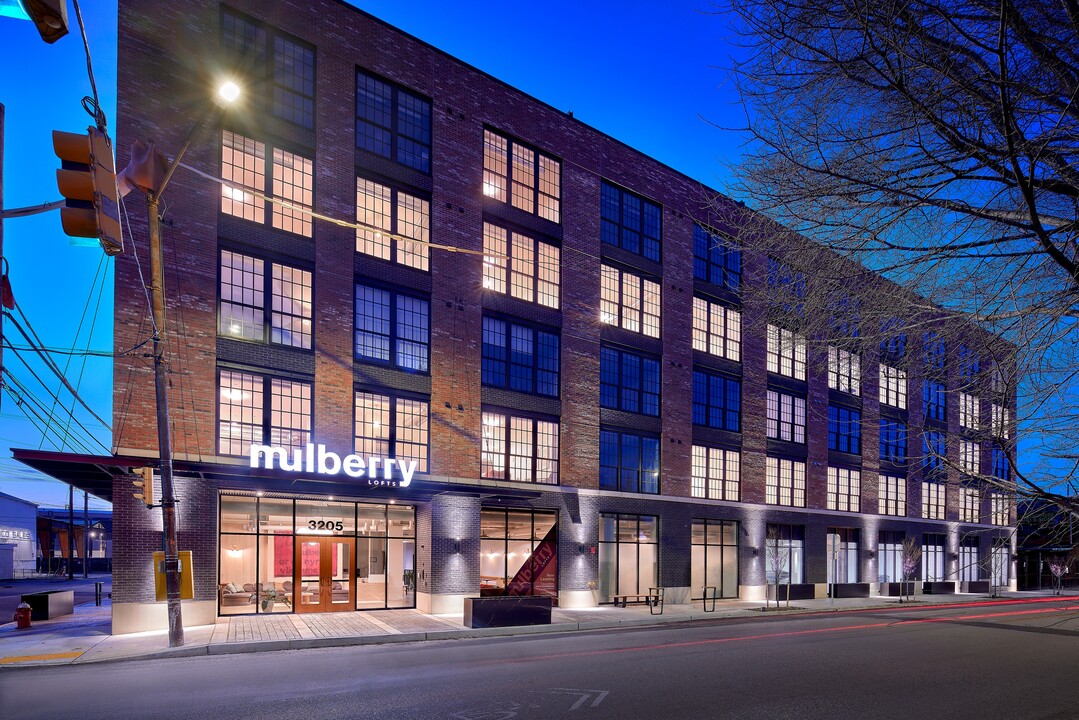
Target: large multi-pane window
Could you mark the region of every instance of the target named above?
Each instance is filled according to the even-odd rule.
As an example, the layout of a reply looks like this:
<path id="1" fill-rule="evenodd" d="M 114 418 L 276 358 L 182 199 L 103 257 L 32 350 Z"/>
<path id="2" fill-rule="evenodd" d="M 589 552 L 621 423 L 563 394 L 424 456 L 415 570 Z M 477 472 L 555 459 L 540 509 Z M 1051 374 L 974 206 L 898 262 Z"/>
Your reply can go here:
<path id="1" fill-rule="evenodd" d="M 923 385 L 923 410 L 925 417 L 943 422 L 946 418 L 946 408 L 945 387 L 942 382 L 926 379 Z"/>
<path id="2" fill-rule="evenodd" d="M 806 462 L 768 456 L 766 462 L 766 500 L 767 504 L 801 507 L 806 507 Z"/>
<path id="3" fill-rule="evenodd" d="M 312 236 L 313 182 L 314 172 L 312 160 L 277 147 L 268 152 L 266 144 L 223 129 L 221 175 L 222 179 L 221 212 L 264 225 L 266 196 L 282 202 L 272 202 L 271 223 L 274 228 L 308 237 Z M 273 159 L 267 168 L 267 158 Z M 271 186 L 267 189 L 267 176 Z"/>
<path id="4" fill-rule="evenodd" d="M 945 470 L 944 460 L 946 455 L 946 435 L 941 431 L 925 430 L 922 434 L 923 441 L 922 454 L 923 474 L 927 477 L 939 478 L 944 474 Z"/>
<path id="5" fill-rule="evenodd" d="M 828 376 L 830 388 L 855 395 L 860 395 L 860 358 L 857 354 L 829 345 Z"/>
<path id="6" fill-rule="evenodd" d="M 774 325 L 768 325 L 767 332 L 767 371 L 800 380 L 806 380 L 806 340 L 804 336 Z"/>
<path id="7" fill-rule="evenodd" d="M 906 516 L 906 478 L 887 475 L 881 475 L 879 480 L 878 501 L 878 512 L 883 515 Z"/>
<path id="8" fill-rule="evenodd" d="M 964 344 L 960 344 L 958 351 L 958 357 L 960 378 L 967 387 L 975 381 L 980 371 L 980 361 L 978 357 L 970 347 Z"/>
<path id="9" fill-rule="evenodd" d="M 560 222 L 561 163 L 552 157 L 491 130 L 484 129 L 484 155 L 483 194 L 489 197 L 556 223 Z"/>
<path id="10" fill-rule="evenodd" d="M 922 482 L 922 518 L 931 519 L 943 520 L 945 516 L 945 492 L 946 488 L 943 483 L 929 482 Z"/>
<path id="11" fill-rule="evenodd" d="M 774 390 L 767 390 L 766 427 L 767 437 L 789 442 L 806 443 L 806 402 L 805 398 Z"/>
<path id="12" fill-rule="evenodd" d="M 880 421 L 880 459 L 899 464 L 905 463 L 907 454 L 907 432 L 906 425 L 900 421 L 882 417 Z"/>
<path id="13" fill-rule="evenodd" d="M 924 363 L 927 368 L 933 370 L 943 370 L 945 366 L 945 341 L 935 332 L 927 332 L 923 334 L 923 341 Z"/>
<path id="14" fill-rule="evenodd" d="M 312 428 L 312 383 L 235 370 L 221 369 L 218 374 L 218 452 L 223 455 L 246 455 L 252 443 L 265 444 L 292 449 L 302 448 L 310 441 Z"/>
<path id="15" fill-rule="evenodd" d="M 827 476 L 827 505 L 829 510 L 856 512 L 860 512 L 860 471 L 855 469 L 828 467 Z"/>
<path id="16" fill-rule="evenodd" d="M 741 384 L 740 380 L 694 369 L 693 374 L 693 388 L 692 392 L 693 410 L 693 424 L 734 432 L 741 432 Z"/>
<path id="17" fill-rule="evenodd" d="M 429 173 L 431 168 L 431 102 L 424 98 L 362 71 L 357 71 L 356 116 L 356 143 L 359 148 L 390 159 L 424 173 Z"/>
<path id="18" fill-rule="evenodd" d="M 429 301 L 409 295 L 358 283 L 355 290 L 355 353 L 357 358 L 369 362 L 384 364 L 411 372 L 429 372 L 430 314 Z"/>
<path id="19" fill-rule="evenodd" d="M 227 250 L 220 252 L 220 285 L 218 323 L 218 335 L 239 339 L 267 342 L 306 349 L 311 349 L 312 331 L 312 272 Z"/>
<path id="20" fill-rule="evenodd" d="M 945 548 L 946 536 L 936 533 L 930 533 L 923 536 L 921 563 L 922 567 L 922 580 L 926 582 L 939 582 L 945 579 Z"/>
<path id="21" fill-rule="evenodd" d="M 661 297 L 661 288 L 660 283 L 607 265 L 602 265 L 600 316 L 601 322 L 656 338 L 660 337 Z"/>
<path id="22" fill-rule="evenodd" d="M 860 300 L 844 291 L 840 290 L 831 293 L 828 302 L 831 314 L 829 322 L 832 332 L 839 336 L 845 337 L 856 338 L 860 336 Z"/>
<path id="23" fill-rule="evenodd" d="M 859 531 L 854 528 L 828 528 L 826 542 L 826 550 L 828 561 L 828 569 L 827 580 L 829 584 L 836 583 L 858 583 L 858 547 Z"/>
<path id="24" fill-rule="evenodd" d="M 960 491 L 959 520 L 962 522 L 968 522 L 975 523 L 981 521 L 981 514 L 980 507 L 981 495 L 979 491 L 976 487 L 966 486 L 961 486 Z"/>
<path id="25" fill-rule="evenodd" d="M 602 407 L 653 416 L 658 416 L 660 412 L 661 365 L 659 360 L 630 351 L 607 346 L 602 346 L 600 352 L 600 398 Z"/>
<path id="26" fill-rule="evenodd" d="M 739 501 L 740 481 L 740 452 L 735 450 L 696 445 L 692 446 L 692 464 L 691 497 L 735 501 Z"/>
<path id="27" fill-rule="evenodd" d="M 765 545 L 765 561 L 766 583 L 774 585 L 798 584 L 804 582 L 804 526 L 769 524 L 767 530 Z"/>
<path id="28" fill-rule="evenodd" d="M 536 596 L 557 597 L 558 534 L 557 512 L 514 508 L 507 509 L 482 507 L 480 517 L 479 591 L 481 596 Z"/>
<path id="29" fill-rule="evenodd" d="M 429 404 L 426 400 L 386 395 L 375 392 L 356 391 L 354 401 L 354 447 L 357 454 L 395 458 L 399 461 L 416 461 L 418 472 L 428 473 L 429 442 Z"/>
<path id="30" fill-rule="evenodd" d="M 1008 456 L 1000 445 L 994 443 L 991 448 L 991 473 L 994 478 L 1007 481 L 1010 477 Z"/>
<path id="31" fill-rule="evenodd" d="M 485 221 L 484 236 L 483 288 L 509 296 L 556 309 L 560 306 L 560 247 Z"/>
<path id="32" fill-rule="evenodd" d="M 654 516 L 600 513 L 598 553 L 599 569 L 599 595 L 602 602 L 610 602 L 615 595 L 648 593 L 650 589 L 658 586 L 658 518 Z"/>
<path id="33" fill-rule="evenodd" d="M 737 598 L 739 593 L 738 580 L 738 522 L 706 519 L 691 521 L 691 599 Z"/>
<path id="34" fill-rule="evenodd" d="M 906 371 L 882 364 L 879 367 L 879 400 L 881 404 L 901 409 L 907 409 L 907 376 Z"/>
<path id="35" fill-rule="evenodd" d="M 787 315 L 804 316 L 804 306 L 807 289 L 807 277 L 804 272 L 792 270 L 790 266 L 769 256 L 767 264 L 767 281 L 768 297 L 774 308 Z"/>
<path id="36" fill-rule="evenodd" d="M 266 99 L 274 115 L 306 128 L 314 128 L 315 62 L 315 49 L 276 29 L 256 22 L 226 9 L 223 13 L 222 35 L 225 54 L 234 63 L 258 77 L 268 77 L 273 96 Z"/>
<path id="37" fill-rule="evenodd" d="M 960 445 L 960 469 L 962 473 L 969 475 L 977 475 L 980 471 L 980 449 L 977 443 L 966 440 L 961 440 Z"/>
<path id="38" fill-rule="evenodd" d="M 830 405 L 828 409 L 828 449 L 851 454 L 861 454 L 861 411 L 841 406 Z"/>
<path id="39" fill-rule="evenodd" d="M 959 397 L 959 420 L 960 426 L 966 429 L 975 430 L 979 428 L 980 420 L 980 411 L 979 413 L 980 401 L 976 396 L 964 392 L 960 392 Z"/>
<path id="40" fill-rule="evenodd" d="M 600 472 L 599 485 L 601 489 L 654 494 L 659 492 L 660 445 L 658 437 L 623 431 L 602 429 L 600 433 Z"/>
<path id="41" fill-rule="evenodd" d="M 881 326 L 882 339 L 879 344 L 880 357 L 892 360 L 901 360 L 906 354 L 907 335 L 901 328 L 903 324 L 899 318 L 891 317 L 882 321 Z"/>
<path id="42" fill-rule="evenodd" d="M 429 269 L 430 215 L 430 202 L 414 195 L 374 181 L 358 177 L 356 195 L 356 219 L 360 227 L 356 231 L 356 250 L 361 253 L 425 271 Z"/>
<path id="43" fill-rule="evenodd" d="M 546 484 L 559 484 L 559 426 L 557 420 L 519 416 L 492 410 L 483 410 L 482 419 L 481 477 L 486 479 L 505 480 Z"/>
<path id="44" fill-rule="evenodd" d="M 1010 504 L 1008 494 L 993 492 L 990 495 L 990 500 L 991 524 L 999 526 L 1005 526 L 1009 525 L 1010 517 Z"/>
<path id="45" fill-rule="evenodd" d="M 722 304 L 698 297 L 693 297 L 693 328 L 692 343 L 694 349 L 734 361 L 741 361 L 741 313 Z"/>
<path id="46" fill-rule="evenodd" d="M 990 550 L 989 566 L 990 581 L 992 586 L 996 587 L 1007 586 L 1009 582 L 1011 549 L 1007 538 L 998 538 L 993 540 L 993 545 Z"/>
<path id="47" fill-rule="evenodd" d="M 903 546 L 904 536 L 902 532 L 888 531 L 881 531 L 878 536 L 878 578 L 880 583 L 899 582 L 905 580 L 903 568 Z"/>
<path id="48" fill-rule="evenodd" d="M 980 569 L 980 562 L 978 540 L 976 536 L 962 537 L 960 543 L 958 563 L 959 563 L 959 580 L 962 582 L 973 582 L 978 580 L 981 574 Z"/>
<path id="49" fill-rule="evenodd" d="M 528 393 L 558 398 L 560 371 L 559 335 L 555 332 L 536 328 L 485 315 L 483 319 L 481 372 L 483 384 Z"/>
<path id="50" fill-rule="evenodd" d="M 1011 422 L 1009 409 L 995 403 L 991 405 L 991 432 L 994 437 L 1007 440 L 1010 436 L 1010 426 Z"/>
<path id="51" fill-rule="evenodd" d="M 661 255 L 661 241 L 662 209 L 660 205 L 604 181 L 601 185 L 601 238 L 603 242 L 620 247 L 630 252 L 641 255 L 647 259 L 659 262 Z"/>
<path id="52" fill-rule="evenodd" d="M 695 224 L 694 229 L 694 278 L 703 281 L 722 286 L 733 291 L 739 291 L 741 287 L 742 273 L 742 259 L 741 248 L 733 239 Z"/>

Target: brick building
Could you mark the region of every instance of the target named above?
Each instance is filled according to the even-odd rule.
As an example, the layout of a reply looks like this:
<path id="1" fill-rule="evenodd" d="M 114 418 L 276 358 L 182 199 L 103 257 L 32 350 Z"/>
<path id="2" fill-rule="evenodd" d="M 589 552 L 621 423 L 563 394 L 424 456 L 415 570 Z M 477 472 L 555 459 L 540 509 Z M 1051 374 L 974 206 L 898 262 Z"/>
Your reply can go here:
<path id="1" fill-rule="evenodd" d="M 278 3 L 120 0 L 117 143 L 120 166 L 138 138 L 173 152 L 199 122 L 191 148 L 165 194 L 164 233 L 171 401 L 181 548 L 193 551 L 195 599 L 184 604 L 187 624 L 210 622 L 219 614 L 416 607 L 429 612 L 457 612 L 468 595 L 547 594 L 565 606 L 589 605 L 663 586 L 668 603 L 703 597 L 763 599 L 768 584 L 790 584 L 791 596 L 883 592 L 899 578 L 903 538 L 915 538 L 924 551 L 919 580 L 937 591 L 1011 574 L 1011 498 L 956 482 L 960 465 L 972 476 L 1007 471 L 1002 450 L 974 432 L 992 418 L 1010 428 L 1014 407 L 960 343 L 897 327 L 891 343 L 810 341 L 772 316 L 767 301 L 743 291 L 755 277 L 814 282 L 740 240 L 734 203 L 630 147 L 352 7 L 330 0 Z M 135 351 L 151 334 L 141 272 L 148 272 L 142 203 L 127 201 L 134 236 L 116 263 L 114 456 L 105 459 L 17 450 L 17 458 L 114 502 L 114 632 L 165 626 L 164 604 L 154 602 L 151 553 L 161 548 L 161 516 L 131 497 L 130 468 L 154 463 L 157 448 L 152 363 Z M 208 99 L 225 77 L 244 86 L 243 103 L 216 112 Z"/>

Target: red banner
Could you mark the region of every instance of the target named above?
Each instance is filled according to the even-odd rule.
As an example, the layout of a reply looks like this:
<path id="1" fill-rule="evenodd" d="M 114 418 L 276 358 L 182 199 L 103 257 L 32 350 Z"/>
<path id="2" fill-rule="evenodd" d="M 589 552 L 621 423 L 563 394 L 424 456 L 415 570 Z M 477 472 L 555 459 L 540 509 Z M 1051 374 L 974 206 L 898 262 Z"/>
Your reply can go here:
<path id="1" fill-rule="evenodd" d="M 530 557 L 525 561 L 506 588 L 504 594 L 512 596 L 531 595 L 557 597 L 557 526 L 552 526 L 543 540 L 538 543 Z"/>

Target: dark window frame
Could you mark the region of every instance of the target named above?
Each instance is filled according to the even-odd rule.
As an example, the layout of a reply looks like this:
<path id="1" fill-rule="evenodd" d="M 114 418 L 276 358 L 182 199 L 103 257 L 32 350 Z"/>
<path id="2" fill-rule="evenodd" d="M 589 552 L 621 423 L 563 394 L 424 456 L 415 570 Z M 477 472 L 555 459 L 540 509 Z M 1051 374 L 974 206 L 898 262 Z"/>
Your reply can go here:
<path id="1" fill-rule="evenodd" d="M 272 382 L 276 380 L 306 384 L 311 388 L 311 406 L 309 421 L 308 442 L 314 437 L 315 430 L 314 421 L 314 379 L 292 376 L 288 374 L 268 372 L 263 370 L 227 365 L 218 365 L 215 370 L 215 386 L 216 396 L 214 408 L 215 452 L 224 457 L 245 457 L 245 454 L 235 454 L 222 451 L 221 446 L 222 437 L 221 432 L 222 423 L 221 410 L 221 372 L 238 373 L 256 377 L 262 381 L 262 403 L 260 423 L 261 437 L 259 444 L 272 444 L 272 432 L 275 427 L 272 423 L 273 403 Z"/>
<path id="2" fill-rule="evenodd" d="M 601 427 L 599 443 L 600 457 L 599 489 L 654 495 L 661 494 L 661 455 L 660 436 L 653 434 L 635 432 L 613 428 Z M 655 487 L 646 489 L 645 474 L 653 470 L 646 463 L 645 450 L 645 440 L 655 445 Z M 622 464 L 628 449 L 623 442 L 629 437 L 636 441 L 637 462 L 635 467 L 629 464 Z M 605 450 L 609 450 L 605 444 L 611 441 L 612 435 L 616 443 L 615 449 L 616 461 L 613 465 L 605 460 Z M 625 473 L 635 473 L 636 479 L 632 484 L 624 482 L 629 476 Z M 608 476 L 613 475 L 614 484 Z"/>
<path id="3" fill-rule="evenodd" d="M 481 384 L 491 387 L 497 387 L 516 392 L 533 393 L 546 397 L 559 398 L 560 394 L 561 337 L 560 332 L 552 328 L 541 326 L 494 314 L 485 313 L 482 318 L 481 343 Z M 513 361 L 513 328 L 529 332 L 533 350 L 531 354 L 531 365 L 527 366 Z M 504 344 L 499 347 L 505 353 L 501 359 L 487 355 L 488 344 L 487 339 L 488 323 L 502 323 Z M 541 369 L 540 338 L 541 334 L 554 338 L 555 343 L 556 365 L 554 371 Z M 528 369 L 530 381 L 527 388 L 515 387 L 513 380 L 515 376 L 513 372 L 514 367 Z M 540 387 L 549 383 L 540 383 L 541 373 L 553 373 L 554 392 L 542 392 Z M 493 377 L 494 370 L 487 367 L 489 363 L 502 363 L 502 376 L 504 381 L 500 383 L 488 380 Z"/>
<path id="4" fill-rule="evenodd" d="M 354 116 L 355 144 L 358 149 L 369 152 L 429 176 L 432 172 L 433 122 L 433 102 L 430 98 L 358 66 L 355 70 Z M 372 119 L 361 115 L 361 77 L 385 86 L 389 90 L 390 125 L 386 126 L 376 122 Z M 426 105 L 427 134 L 426 143 L 420 138 L 415 138 L 403 133 L 401 127 L 402 95 Z M 361 131 L 361 123 L 365 123 L 389 134 L 388 153 L 383 153 L 362 143 L 365 136 Z M 421 160 L 417 165 L 401 159 L 402 148 L 401 137 L 422 149 L 418 156 L 427 159 L 425 163 Z M 426 147 L 426 156 L 421 152 Z"/>
<path id="5" fill-rule="evenodd" d="M 662 205 L 604 179 L 601 183 L 601 201 L 600 206 L 601 238 L 603 242 L 658 263 L 662 261 Z M 657 226 L 655 237 L 647 233 L 649 222 L 647 209 L 653 209 Z M 618 217 L 613 218 L 608 215 L 609 196 L 613 193 L 616 206 L 615 213 Z M 630 247 L 626 239 L 634 234 L 638 235 L 637 248 Z M 627 198 L 635 201 L 639 204 L 635 213 L 628 206 Z M 629 223 L 633 220 L 629 215 L 636 215 L 636 229 Z"/>
<path id="6" fill-rule="evenodd" d="M 425 459 L 423 463 L 417 463 L 417 473 L 425 475 L 430 473 L 431 449 L 431 399 L 429 395 L 411 393 L 389 388 L 364 385 L 355 385 L 353 389 L 352 404 L 352 427 L 353 449 L 357 439 L 362 436 L 357 435 L 356 395 L 360 393 L 375 395 L 387 398 L 389 411 L 388 432 L 386 442 L 388 447 L 387 457 L 397 459 L 397 432 L 398 426 L 397 409 L 397 400 L 427 403 L 427 437 Z"/>
<path id="7" fill-rule="evenodd" d="M 693 371 L 692 388 L 692 412 L 693 424 L 737 433 L 741 433 L 742 397 L 741 399 L 742 384 L 741 379 L 695 367 Z M 698 400 L 699 383 L 703 380 L 705 384 L 704 391 L 704 401 Z M 713 383 L 722 383 L 721 396 L 717 396 Z M 732 408 L 730 397 L 732 388 L 737 388 Z M 721 418 L 720 422 L 712 422 L 717 415 Z M 713 404 L 715 399 L 721 399 L 721 404 Z"/>
<path id="8" fill-rule="evenodd" d="M 601 407 L 653 417 L 659 417 L 662 409 L 662 364 L 659 358 L 602 343 L 600 350 L 600 403 Z M 638 360 L 638 379 L 636 388 L 626 385 L 626 359 Z M 655 392 L 646 392 L 647 382 L 646 363 L 654 364 L 655 382 Z M 607 382 L 605 364 L 612 353 L 615 357 L 615 383 Z M 654 398 L 654 412 L 646 412 L 646 398 Z M 616 398 L 614 404 L 607 402 L 608 388 L 613 388 Z M 627 401 L 627 393 L 636 395 L 635 403 Z"/>
<path id="9" fill-rule="evenodd" d="M 315 344 L 314 333 L 314 291 L 315 273 L 313 268 L 280 262 L 273 258 L 222 245 L 218 250 L 217 311 L 217 336 L 239 342 L 276 346 L 290 348 L 307 353 L 313 353 Z M 224 302 L 222 295 L 223 283 L 223 256 L 226 252 L 263 261 L 263 303 L 261 307 L 263 315 L 263 330 L 261 339 L 238 337 L 222 332 L 222 309 Z M 273 309 L 273 268 L 276 266 L 309 273 L 311 277 L 311 315 L 306 319 L 310 321 L 310 328 L 307 334 L 309 340 L 307 348 L 289 343 L 273 341 L 273 318 L 275 314 L 285 315 L 303 320 L 303 316 L 284 312 L 276 313 Z M 238 302 L 233 304 L 253 308 L 259 306 Z"/>
<path id="10" fill-rule="evenodd" d="M 501 453 L 502 461 L 501 467 L 502 477 L 490 479 L 508 482 L 525 482 L 537 485 L 561 486 L 562 474 L 561 457 L 562 447 L 560 418 L 558 417 L 484 405 L 481 409 L 481 423 L 485 414 L 498 415 L 504 418 L 503 428 L 505 433 L 502 439 L 504 446 Z M 531 480 L 515 480 L 512 476 L 512 422 L 513 418 L 529 420 L 532 424 L 530 445 L 531 451 Z M 554 459 L 556 482 L 547 482 L 538 480 L 540 460 L 547 461 L 539 455 L 539 445 L 540 439 L 539 426 L 541 422 L 553 424 L 556 430 L 556 436 L 558 443 L 557 454 Z M 493 455 L 494 453 L 481 447 L 481 477 L 483 477 L 483 454 Z"/>
<path id="11" fill-rule="evenodd" d="M 694 222 L 693 248 L 694 252 L 693 267 L 693 275 L 694 279 L 720 286 L 737 293 L 741 291 L 742 283 L 742 248 L 732 237 Z"/>
<path id="12" fill-rule="evenodd" d="M 828 412 L 828 446 L 829 450 L 860 456 L 862 448 L 861 413 L 859 409 L 838 405 L 829 405 Z"/>
<path id="13" fill-rule="evenodd" d="M 372 282 L 366 278 L 356 278 L 353 284 L 353 299 L 352 352 L 354 361 L 388 367 L 410 373 L 422 375 L 430 375 L 431 361 L 431 336 L 432 330 L 430 298 L 422 294 L 406 291 Z M 390 298 L 389 307 L 389 332 L 387 336 L 389 358 L 385 360 L 361 354 L 358 343 L 360 330 L 358 326 L 359 304 L 358 291 L 361 287 L 388 294 Z M 398 297 L 406 297 L 412 300 L 427 303 L 427 320 L 426 339 L 420 344 L 426 349 L 425 360 L 425 368 L 421 370 L 412 368 L 398 363 L 398 343 L 403 341 L 398 328 Z M 409 339 L 404 342 L 415 342 Z"/>
<path id="14" fill-rule="evenodd" d="M 880 417 L 880 459 L 899 464 L 905 464 L 907 459 L 907 429 L 906 424 L 899 420 L 885 417 Z"/>

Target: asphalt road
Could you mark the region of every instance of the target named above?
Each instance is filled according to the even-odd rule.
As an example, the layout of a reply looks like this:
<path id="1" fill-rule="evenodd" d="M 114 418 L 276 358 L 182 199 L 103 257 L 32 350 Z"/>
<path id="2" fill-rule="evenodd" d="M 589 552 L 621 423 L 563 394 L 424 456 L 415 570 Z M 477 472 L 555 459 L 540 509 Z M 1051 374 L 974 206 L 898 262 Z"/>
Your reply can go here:
<path id="1" fill-rule="evenodd" d="M 83 579 L 80 575 L 70 582 L 63 578 L 52 578 L 9 580 L 0 581 L 0 625 L 11 621 L 22 594 L 52 590 L 75 590 L 74 601 L 76 605 L 94 600 L 94 582 L 99 581 L 104 582 L 104 598 L 111 592 L 111 574 L 92 573 L 88 579 Z"/>
<path id="2" fill-rule="evenodd" d="M 228 720 L 291 718 L 326 720 L 333 718 L 503 720 L 514 718 L 715 718 L 811 720 L 817 718 L 1079 719 L 1079 603 L 1028 602 L 930 609 L 918 608 L 731 620 L 631 630 L 215 656 L 49 668 L 8 668 L 0 670 L 0 718 L 39 718 L 170 718 Z"/>

